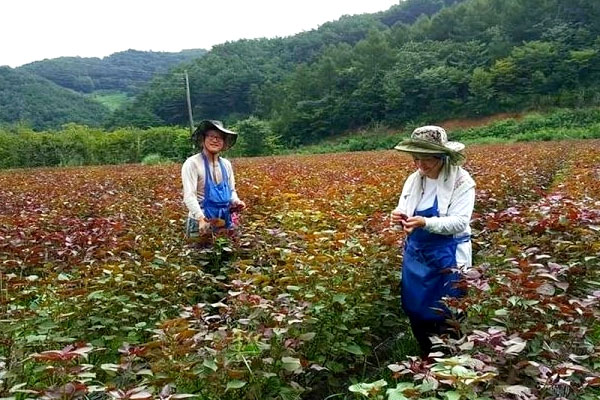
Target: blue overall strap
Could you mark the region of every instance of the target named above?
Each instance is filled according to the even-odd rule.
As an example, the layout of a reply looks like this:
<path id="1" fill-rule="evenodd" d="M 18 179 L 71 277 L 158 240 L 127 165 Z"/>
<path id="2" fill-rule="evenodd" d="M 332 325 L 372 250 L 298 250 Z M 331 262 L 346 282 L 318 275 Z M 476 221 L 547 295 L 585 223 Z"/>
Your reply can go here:
<path id="1" fill-rule="evenodd" d="M 205 155 L 206 154 L 202 154 L 205 168 L 205 184 L 206 186 L 206 181 L 209 180 L 214 183 L 217 184 L 210 173 L 210 171 L 208 161 Z M 221 157 L 219 157 L 219 166 L 221 171 L 222 177 L 222 181 L 217 185 L 220 185 L 225 182 L 229 185 L 228 178 L 228 174 L 224 164 L 222 161 Z"/>
<path id="2" fill-rule="evenodd" d="M 225 227 L 230 228 L 231 226 L 231 215 L 229 207 L 230 205 L 232 191 L 229 186 L 228 177 L 224 164 L 220 158 L 219 163 L 222 175 L 222 181 L 218 184 L 212 179 L 207 158 L 203 153 L 205 172 L 204 200 L 202 206 L 205 216 L 210 219 L 223 219 L 225 222 Z"/>

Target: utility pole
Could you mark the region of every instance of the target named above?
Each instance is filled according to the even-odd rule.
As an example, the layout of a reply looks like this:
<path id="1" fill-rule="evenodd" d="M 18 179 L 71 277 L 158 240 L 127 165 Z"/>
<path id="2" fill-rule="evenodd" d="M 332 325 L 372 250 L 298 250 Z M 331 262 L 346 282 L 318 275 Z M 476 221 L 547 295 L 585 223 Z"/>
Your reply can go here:
<path id="1" fill-rule="evenodd" d="M 191 100 L 190 96 L 189 79 L 187 70 L 184 71 L 186 88 L 186 93 L 188 112 L 190 128 L 190 135 L 192 135 L 194 131 L 194 125 L 192 113 Z"/>

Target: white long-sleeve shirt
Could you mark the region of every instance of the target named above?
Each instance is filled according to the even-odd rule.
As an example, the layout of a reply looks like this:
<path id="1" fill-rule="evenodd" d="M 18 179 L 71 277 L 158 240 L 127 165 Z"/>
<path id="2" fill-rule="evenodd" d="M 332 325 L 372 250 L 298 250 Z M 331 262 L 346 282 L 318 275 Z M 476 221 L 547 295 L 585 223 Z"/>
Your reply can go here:
<path id="1" fill-rule="evenodd" d="M 431 196 L 423 196 L 426 182 L 437 185 L 432 194 L 438 198 L 439 217 L 431 217 L 425 218 L 425 229 L 433 234 L 451 235 L 458 238 L 471 235 L 470 223 L 475 201 L 475 183 L 466 170 L 452 165 L 448 170 L 441 173 L 437 180 L 427 179 L 417 171 L 409 176 L 406 181 L 396 209 L 409 216 L 414 216 L 416 210 L 430 208 L 433 204 Z M 456 254 L 457 265 L 472 266 L 472 252 L 471 241 L 458 244 Z"/>
<path id="2" fill-rule="evenodd" d="M 186 159 L 182 167 L 181 173 L 183 188 L 183 201 L 189 211 L 188 218 L 200 219 L 204 218 L 204 213 L 201 207 L 204 197 L 205 175 L 205 168 L 202 153 L 198 153 Z M 229 185 L 232 191 L 231 203 L 239 200 L 235 187 L 235 180 L 232 166 L 229 160 L 219 157 L 223 163 L 227 174 Z M 221 182 L 223 178 L 220 166 L 217 159 L 214 164 L 209 161 L 209 169 L 217 184 Z"/>

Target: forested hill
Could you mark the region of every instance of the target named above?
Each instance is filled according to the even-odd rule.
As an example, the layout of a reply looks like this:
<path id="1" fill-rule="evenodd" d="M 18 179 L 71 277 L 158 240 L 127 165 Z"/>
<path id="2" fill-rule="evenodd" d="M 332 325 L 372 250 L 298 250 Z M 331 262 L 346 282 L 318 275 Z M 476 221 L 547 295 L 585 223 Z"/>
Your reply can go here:
<path id="1" fill-rule="evenodd" d="M 161 73 L 180 63 L 198 58 L 205 54 L 207 50 L 195 49 L 173 53 L 129 50 L 116 53 L 104 58 L 63 57 L 38 61 L 20 67 L 17 69 L 39 75 L 55 83 L 60 86 L 84 93 L 88 93 L 99 90 L 111 90 L 130 94 L 134 94 L 156 74 Z"/>
<path id="2" fill-rule="evenodd" d="M 0 123 L 25 123 L 36 129 L 57 128 L 66 123 L 73 122 L 94 126 L 102 124 L 109 114 L 109 109 L 83 95 L 61 87 L 43 78 L 26 72 L 5 67 L 0 67 Z"/>
<path id="3" fill-rule="evenodd" d="M 374 123 L 399 126 L 409 121 L 440 119 L 555 106 L 580 106 L 600 103 L 600 2 L 593 0 L 473 0 L 456 1 L 428 0 L 406 0 L 384 12 L 347 17 L 322 25 L 319 29 L 285 38 L 237 41 L 216 46 L 209 53 L 186 66 L 190 74 L 193 107 L 196 119 L 207 117 L 224 119 L 230 122 L 252 115 L 271 122 L 274 129 L 289 144 L 307 143 L 316 139 Z M 136 125 L 142 126 L 186 123 L 185 95 L 180 71 L 173 71 L 172 75 L 154 80 L 127 109 L 120 110 L 113 116 L 112 124 L 116 126 Z"/>

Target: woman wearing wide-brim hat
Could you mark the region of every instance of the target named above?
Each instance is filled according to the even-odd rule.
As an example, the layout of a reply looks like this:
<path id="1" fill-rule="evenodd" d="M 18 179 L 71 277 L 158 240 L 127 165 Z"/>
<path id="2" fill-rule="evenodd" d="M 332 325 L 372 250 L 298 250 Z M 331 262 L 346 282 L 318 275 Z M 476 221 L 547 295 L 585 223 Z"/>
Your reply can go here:
<path id="1" fill-rule="evenodd" d="M 237 139 L 237 133 L 223 127 L 222 122 L 215 120 L 203 120 L 192 134 L 192 140 L 199 152 L 186 160 L 182 166 L 183 200 L 189 212 L 186 224 L 186 236 L 191 237 L 207 232 L 212 228 L 233 228 L 232 211 L 245 208 L 245 203 L 239 199 L 235 187 L 235 181 L 233 169 L 230 161 L 219 156 L 219 153 L 232 147 Z"/>
<path id="2" fill-rule="evenodd" d="M 431 348 L 430 336 L 448 333 L 450 327 L 445 321 L 453 316 L 441 300 L 444 296 L 457 297 L 463 294 L 456 286 L 459 276 L 458 269 L 471 267 L 471 257 L 470 222 L 475 200 L 475 183 L 467 171 L 460 167 L 465 158 L 462 152 L 465 146 L 460 142 L 448 142 L 446 131 L 438 126 L 423 126 L 414 130 L 410 138 L 397 145 L 394 149 L 411 154 L 417 170 L 406 179 L 397 207 L 391 213 L 391 224 L 401 225 L 407 235 L 404 249 L 401 288 L 403 308 L 410 320 L 412 329 L 421 349 L 422 357 L 428 356 Z"/>

